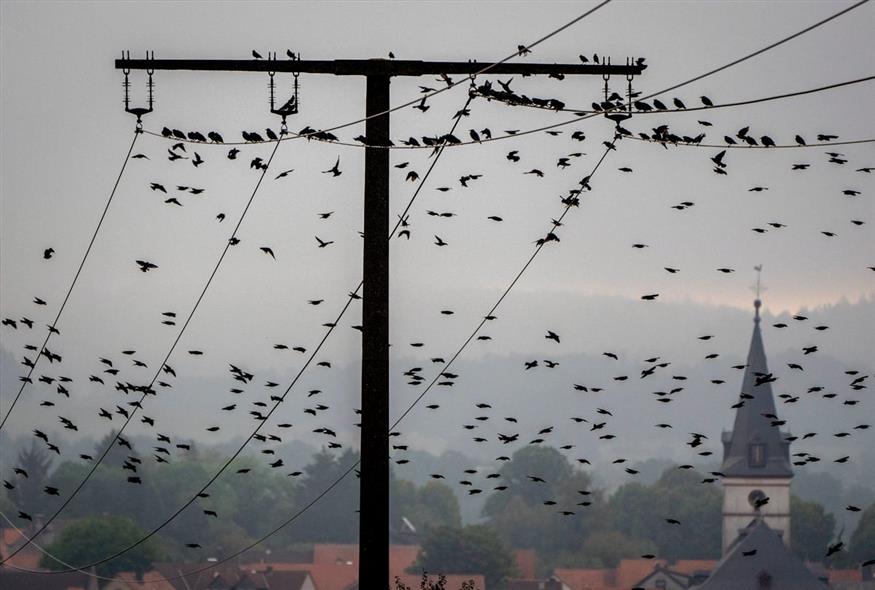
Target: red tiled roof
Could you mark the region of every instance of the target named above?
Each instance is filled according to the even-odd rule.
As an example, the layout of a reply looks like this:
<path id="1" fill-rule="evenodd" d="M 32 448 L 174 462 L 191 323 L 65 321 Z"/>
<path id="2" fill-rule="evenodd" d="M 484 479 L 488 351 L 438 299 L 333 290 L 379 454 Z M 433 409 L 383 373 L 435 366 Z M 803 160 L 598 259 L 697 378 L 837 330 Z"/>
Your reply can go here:
<path id="1" fill-rule="evenodd" d="M 560 568 L 554 569 L 554 575 L 560 579 L 573 590 L 593 590 L 628 589 L 654 571 L 657 565 L 665 566 L 666 562 L 662 560 L 634 559 L 622 559 L 617 569 L 592 569 Z"/>
<path id="2" fill-rule="evenodd" d="M 841 582 L 862 582 L 862 569 L 842 569 L 840 570 L 826 570 L 828 577 L 830 583 Z"/>
<path id="3" fill-rule="evenodd" d="M 20 532 L 12 528 L 1 528 L 0 532 L 2 532 L 2 543 L 5 545 L 12 545 L 23 539 Z"/>
<path id="4" fill-rule="evenodd" d="M 354 566 L 358 566 L 359 554 L 358 544 L 316 544 L 313 548 L 313 556 L 312 563 L 317 564 L 350 564 Z M 415 561 L 421 548 L 417 545 L 402 545 L 392 544 L 389 551 L 389 567 L 392 574 L 403 574 Z"/>
<path id="5" fill-rule="evenodd" d="M 536 552 L 532 549 L 518 549 L 514 551 L 516 565 L 519 571 L 520 578 L 529 579 L 533 579 L 535 575 Z"/>
<path id="6" fill-rule="evenodd" d="M 300 588 L 309 573 L 307 569 L 295 570 L 286 570 L 274 569 L 270 571 L 243 567 L 238 570 L 222 572 L 211 572 L 207 575 L 194 574 L 185 581 L 181 579 L 170 581 L 163 580 L 167 577 L 172 577 L 172 572 L 152 570 L 139 579 L 132 572 L 122 572 L 116 575 L 110 586 L 115 590 L 122 588 L 133 590 L 175 590 L 195 588 L 200 589 L 206 589 L 213 585 L 217 574 L 230 584 L 236 584 L 248 578 L 257 585 L 288 590 L 296 590 Z M 194 564 L 195 569 L 202 564 Z"/>
<path id="7" fill-rule="evenodd" d="M 253 569 L 257 571 L 266 571 L 269 567 L 274 571 L 308 571 L 317 590 L 346 590 L 358 580 L 358 566 L 334 563 L 293 564 L 287 563 L 258 563 L 242 565 L 241 569 Z"/>
<path id="8" fill-rule="evenodd" d="M 681 559 L 669 567 L 669 569 L 688 575 L 690 575 L 696 572 L 707 571 L 709 572 L 713 570 L 718 562 L 718 560 L 707 560 Z"/>
<path id="9" fill-rule="evenodd" d="M 318 564 L 330 564 L 351 562 L 354 564 L 358 564 L 359 554 L 358 544 L 315 544 L 313 550 L 313 563 Z"/>
<path id="10" fill-rule="evenodd" d="M 420 546 L 416 545 L 391 545 L 389 553 L 389 570 L 391 576 L 404 574 L 408 568 L 412 566 L 416 560 L 420 550 Z"/>
<path id="11" fill-rule="evenodd" d="M 232 584 L 240 580 L 245 571 L 231 566 L 225 565 L 203 569 L 205 564 L 201 563 L 155 562 L 152 571 L 145 574 L 144 578 L 147 582 L 163 578 L 171 579 L 169 584 L 177 590 L 206 590 L 218 576 Z"/>
<path id="12" fill-rule="evenodd" d="M 614 581 L 614 585 L 620 588 L 629 588 L 644 578 L 653 571 L 657 564 L 665 566 L 666 562 L 662 560 L 636 559 L 621 559 L 620 563 L 616 570 L 616 577 Z"/>
<path id="13" fill-rule="evenodd" d="M 611 587 L 608 583 L 610 578 L 614 570 L 604 569 L 558 568 L 554 570 L 554 575 L 560 579 L 573 590 L 593 590 Z"/>
<path id="14" fill-rule="evenodd" d="M 41 570 L 40 564 L 42 557 L 42 553 L 31 545 L 29 545 L 17 553 L 14 557 L 7 559 L 8 552 L 3 552 L 4 563 L 10 566 L 24 570 Z"/>

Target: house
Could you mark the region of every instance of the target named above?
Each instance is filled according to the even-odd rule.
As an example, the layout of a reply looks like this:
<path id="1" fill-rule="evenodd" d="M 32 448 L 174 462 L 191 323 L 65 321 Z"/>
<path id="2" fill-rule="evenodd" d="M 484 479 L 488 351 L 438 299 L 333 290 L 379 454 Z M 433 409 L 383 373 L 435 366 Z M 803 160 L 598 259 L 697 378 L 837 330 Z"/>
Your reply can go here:
<path id="1" fill-rule="evenodd" d="M 164 581 L 162 575 L 154 569 L 142 576 L 138 576 L 130 572 L 121 572 L 115 575 L 113 579 L 104 586 L 101 590 L 177 590 L 177 587 L 173 585 L 170 581 Z"/>
<path id="2" fill-rule="evenodd" d="M 569 590 L 601 590 L 614 587 L 615 571 L 610 569 L 554 568 L 554 577 L 561 581 Z"/>
<path id="3" fill-rule="evenodd" d="M 269 568 L 275 571 L 305 571 L 309 573 L 317 590 L 357 590 L 359 550 L 356 544 L 316 544 L 312 551 L 312 561 L 308 563 L 261 562 L 245 564 L 241 568 L 262 571 Z M 392 544 L 389 553 L 389 565 L 390 579 L 387 586 L 394 589 L 396 577 L 405 585 L 417 590 L 420 588 L 421 574 L 410 574 L 406 572 L 415 562 L 420 549 L 419 545 L 406 545 Z M 485 590 L 484 577 L 476 572 L 469 575 L 447 575 L 447 590 L 460 590 L 465 582 L 473 580 L 477 590 Z M 534 554 L 529 555 L 524 552 L 523 559 L 530 558 L 532 572 L 534 567 Z M 437 576 L 430 575 L 428 580 L 437 581 Z"/>
<path id="4" fill-rule="evenodd" d="M 830 588 L 833 590 L 875 590 L 875 566 L 870 565 L 859 569 L 837 570 L 828 570 Z"/>
<path id="5" fill-rule="evenodd" d="M 637 559 L 622 559 L 616 568 L 610 569 L 596 569 L 560 568 L 554 569 L 554 576 L 565 584 L 569 590 L 593 590 L 628 589 L 643 580 L 658 568 L 665 568 L 668 563 L 663 560 Z"/>
<path id="6" fill-rule="evenodd" d="M 244 566 L 247 570 L 250 566 L 257 571 L 264 571 L 268 569 L 275 571 L 300 571 L 307 572 L 313 581 L 316 590 L 351 590 L 358 578 L 358 570 L 357 566 L 342 563 L 328 564 L 303 563 L 293 564 L 275 562 L 268 564 L 255 564 Z"/>
<path id="7" fill-rule="evenodd" d="M 26 538 L 19 529 L 13 528 L 0 528 L 0 558 L 9 566 L 26 570 L 35 570 L 40 569 L 39 565 L 42 558 L 42 553 L 32 545 L 28 545 L 16 553 L 13 557 L 9 558 L 9 556 L 26 543 Z M 32 527 L 24 532 L 33 532 Z"/>
<path id="8" fill-rule="evenodd" d="M 137 576 L 128 572 L 119 574 L 101 590 L 319 590 L 308 572 L 304 570 L 298 571 L 249 570 L 245 569 L 227 568 L 194 572 L 204 567 L 204 564 L 157 564 L 155 568 L 142 576 Z"/>
<path id="9" fill-rule="evenodd" d="M 657 564 L 655 568 L 647 575 L 632 586 L 633 588 L 643 590 L 686 590 L 690 584 L 690 576 L 678 571 Z"/>

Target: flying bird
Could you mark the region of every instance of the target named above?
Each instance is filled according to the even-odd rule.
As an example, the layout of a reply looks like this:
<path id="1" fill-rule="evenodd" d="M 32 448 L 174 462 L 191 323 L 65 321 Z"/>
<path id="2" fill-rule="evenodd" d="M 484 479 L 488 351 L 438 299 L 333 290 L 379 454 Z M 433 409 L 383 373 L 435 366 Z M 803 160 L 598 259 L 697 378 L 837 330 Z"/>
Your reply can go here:
<path id="1" fill-rule="evenodd" d="M 343 172 L 339 169 L 339 165 L 340 159 L 338 155 L 335 165 L 329 169 L 321 172 L 324 174 L 330 173 L 335 177 L 340 176 Z"/>
<path id="2" fill-rule="evenodd" d="M 276 259 L 275 255 L 273 251 L 270 247 L 260 247 L 260 250 L 266 254 L 268 254 L 271 258 L 275 260 Z"/>
<path id="3" fill-rule="evenodd" d="M 135 260 L 136 264 L 138 265 L 140 270 L 145 273 L 151 270 L 159 268 L 153 263 L 147 261 L 141 260 Z"/>

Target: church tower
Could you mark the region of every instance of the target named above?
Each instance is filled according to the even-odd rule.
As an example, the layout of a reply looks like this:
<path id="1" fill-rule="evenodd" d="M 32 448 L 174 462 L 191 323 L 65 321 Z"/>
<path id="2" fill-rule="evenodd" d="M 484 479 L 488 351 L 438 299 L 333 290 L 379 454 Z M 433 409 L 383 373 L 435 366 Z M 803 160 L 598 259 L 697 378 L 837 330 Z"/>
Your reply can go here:
<path id="1" fill-rule="evenodd" d="M 790 486 L 793 475 L 789 453 L 789 442 L 777 423 L 775 404 L 771 387 L 772 377 L 768 369 L 760 328 L 759 310 L 762 304 L 757 286 L 757 298 L 754 302 L 755 313 L 753 332 L 739 402 L 733 406 L 737 410 L 732 433 L 723 432 L 724 456 L 721 471 L 724 476 L 722 480 L 724 493 L 722 546 L 724 555 L 739 535 L 754 519 L 762 518 L 771 529 L 779 533 L 787 547 L 790 542 Z"/>

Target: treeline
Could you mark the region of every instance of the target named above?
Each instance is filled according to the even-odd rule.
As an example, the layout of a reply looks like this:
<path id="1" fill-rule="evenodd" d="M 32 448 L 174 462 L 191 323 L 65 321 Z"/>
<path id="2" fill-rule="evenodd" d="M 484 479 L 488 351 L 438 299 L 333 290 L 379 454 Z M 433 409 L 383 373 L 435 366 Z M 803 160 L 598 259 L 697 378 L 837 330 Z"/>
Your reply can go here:
<path id="1" fill-rule="evenodd" d="M 352 468 L 359 460 L 358 452 L 349 450 L 338 453 L 324 450 L 315 454 L 308 465 L 298 471 L 290 467 L 270 468 L 256 457 L 241 457 L 233 463 L 215 483 L 154 537 L 162 553 L 186 561 L 197 561 L 212 557 L 221 559 L 289 522 L 252 551 L 281 550 L 291 546 L 318 543 L 356 543 L 358 539 L 358 472 Z M 143 531 L 150 531 L 187 502 L 219 470 L 226 458 L 193 446 L 185 458 L 158 464 L 150 454 L 115 446 L 55 523 L 88 517 L 123 517 Z M 64 461 L 53 467 L 52 458 L 40 444 L 20 451 L 13 464 L 27 471 L 28 477 L 19 477 L 0 496 L 0 509 L 11 517 L 21 510 L 39 520 L 51 516 L 69 491 L 74 489 L 93 466 L 88 461 Z M 421 487 L 393 478 L 391 486 L 392 529 L 403 531 L 402 515 L 418 527 L 461 525 L 458 502 L 450 487 L 435 481 Z M 112 433 L 95 446 L 100 453 L 111 441 Z M 59 489 L 59 497 L 44 493 L 45 487 Z M 318 504 L 311 509 L 304 509 L 318 497 Z M 337 485 L 332 485 L 348 470 L 347 476 Z M 131 483 L 127 478 L 136 476 L 141 483 Z M 185 547 L 196 542 L 200 548 Z"/>
<path id="2" fill-rule="evenodd" d="M 722 492 L 712 476 L 674 466 L 667 467 L 653 484 L 646 485 L 632 481 L 621 486 L 610 496 L 595 488 L 588 473 L 574 468 L 560 452 L 553 448 L 533 445 L 517 451 L 500 472 L 508 490 L 491 496 L 483 509 L 488 522 L 510 546 L 536 549 L 543 572 L 555 567 L 615 567 L 620 559 L 651 554 L 663 559 L 719 559 L 721 552 L 722 518 Z M 792 525 L 791 548 L 803 559 L 818 562 L 824 560 L 827 545 L 836 539 L 836 520 L 818 504 L 792 496 L 791 501 Z M 831 560 L 836 566 L 852 562 L 873 549 L 875 531 L 868 532 L 864 517 L 855 535 L 845 542 L 852 549 Z M 574 516 L 563 516 L 548 499 L 563 507 L 574 506 Z M 545 482 L 532 481 L 528 475 L 537 475 Z"/>
<path id="3" fill-rule="evenodd" d="M 453 488 L 437 480 L 418 486 L 393 476 L 390 487 L 390 527 L 397 543 L 411 540 L 403 519 L 414 525 L 425 547 L 440 529 L 442 538 L 496 539 L 486 544 L 502 555 L 486 555 L 500 571 L 489 578 L 511 575 L 512 569 L 503 572 L 511 548 L 531 548 L 537 552 L 540 574 L 557 567 L 615 567 L 620 559 L 650 554 L 670 560 L 720 558 L 722 490 L 699 472 L 669 467 L 649 486 L 631 481 L 609 495 L 594 486 L 591 475 L 571 465 L 563 454 L 550 446 L 530 445 L 518 450 L 499 470 L 500 477 L 487 479 L 503 489 L 489 494 L 483 509 L 484 523 L 476 528 L 462 527 L 459 504 Z M 337 454 L 322 450 L 303 469 L 271 468 L 255 457 L 239 458 L 207 491 L 155 536 L 154 553 L 189 562 L 228 556 L 288 522 L 252 551 L 272 550 L 279 555 L 289 547 L 319 543 L 356 543 L 358 539 L 358 452 L 348 450 Z M 224 457 L 194 447 L 186 459 L 157 464 L 151 456 L 116 446 L 63 513 L 65 518 L 120 517 L 128 520 L 139 530 L 149 532 L 188 500 L 223 465 Z M 63 461 L 55 467 L 41 445 L 20 452 L 15 464 L 28 472 L 28 478 L 18 478 L 0 501 L 4 513 L 14 515 L 18 509 L 33 515 L 50 515 L 92 466 L 88 461 Z M 819 505 L 792 498 L 792 549 L 803 559 L 823 562 L 827 545 L 837 537 L 835 518 Z M 844 538 L 847 550 L 833 557 L 830 565 L 852 566 L 875 556 L 875 504 L 864 511 L 856 531 Z M 99 559 L 125 546 L 121 539 L 92 550 Z M 135 464 L 141 485 L 128 482 L 133 470 L 121 466 Z M 46 485 L 60 490 L 59 498 L 43 493 Z M 438 554 L 452 556 L 451 544 L 444 543 Z M 460 563 L 470 561 L 470 548 L 455 560 Z M 336 486 L 335 481 L 348 470 L 349 474 Z M 109 439 L 96 445 L 103 450 Z M 318 498 L 312 510 L 306 507 Z"/>

